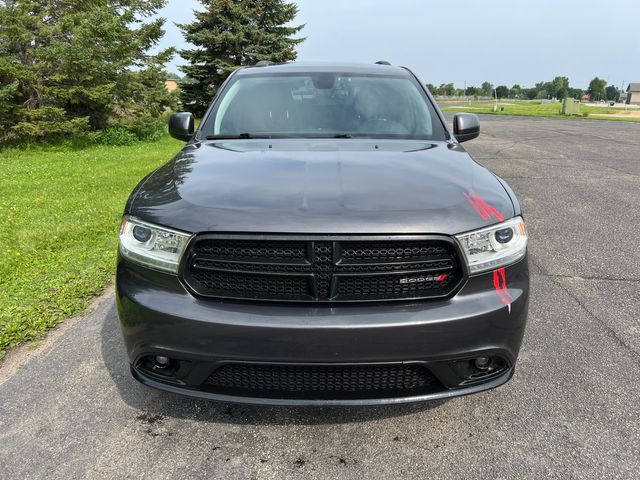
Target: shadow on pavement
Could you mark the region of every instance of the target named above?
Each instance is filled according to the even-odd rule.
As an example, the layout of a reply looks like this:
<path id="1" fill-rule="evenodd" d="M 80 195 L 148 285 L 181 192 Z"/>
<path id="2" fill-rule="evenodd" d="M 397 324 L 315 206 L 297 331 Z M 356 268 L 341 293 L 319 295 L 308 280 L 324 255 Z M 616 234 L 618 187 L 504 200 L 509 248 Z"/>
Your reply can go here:
<path id="1" fill-rule="evenodd" d="M 333 424 L 359 422 L 381 419 L 420 413 L 441 406 L 449 400 L 400 405 L 367 407 L 271 407 L 230 404 L 190 398 L 156 390 L 139 383 L 130 376 L 128 360 L 119 326 L 115 303 L 109 309 L 103 321 L 101 333 L 101 352 L 107 370 L 123 401 L 131 407 L 149 414 L 217 423 L 223 423 L 249 425 L 270 424 L 276 425 L 289 424 Z"/>

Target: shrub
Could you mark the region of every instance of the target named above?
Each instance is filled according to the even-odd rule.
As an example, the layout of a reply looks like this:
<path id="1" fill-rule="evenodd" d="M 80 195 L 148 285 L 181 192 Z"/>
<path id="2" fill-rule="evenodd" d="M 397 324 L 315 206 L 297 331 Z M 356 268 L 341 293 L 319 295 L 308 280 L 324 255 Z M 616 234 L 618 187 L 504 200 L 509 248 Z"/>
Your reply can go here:
<path id="1" fill-rule="evenodd" d="M 108 130 L 125 131 L 134 136 L 136 140 L 145 141 L 157 141 L 164 135 L 166 122 L 162 118 L 158 118 L 146 113 L 138 116 L 130 116 L 121 118 L 114 122 Z"/>
<path id="2" fill-rule="evenodd" d="M 123 145 L 131 145 L 139 141 L 159 141 L 165 133 L 166 129 L 166 121 L 162 118 L 155 118 L 149 114 L 144 114 L 139 116 L 133 116 L 119 120 L 110 127 L 100 132 L 98 139 L 99 143 L 106 145 L 120 146 Z"/>
<path id="3" fill-rule="evenodd" d="M 98 143 L 105 145 L 118 146 L 133 145 L 139 140 L 136 134 L 122 127 L 113 127 L 103 130 L 98 137 Z"/>
<path id="4" fill-rule="evenodd" d="M 166 124 L 162 118 L 155 118 L 149 115 L 145 115 L 136 118 L 129 122 L 128 129 L 137 136 L 138 140 L 149 141 L 158 141 L 165 133 Z"/>

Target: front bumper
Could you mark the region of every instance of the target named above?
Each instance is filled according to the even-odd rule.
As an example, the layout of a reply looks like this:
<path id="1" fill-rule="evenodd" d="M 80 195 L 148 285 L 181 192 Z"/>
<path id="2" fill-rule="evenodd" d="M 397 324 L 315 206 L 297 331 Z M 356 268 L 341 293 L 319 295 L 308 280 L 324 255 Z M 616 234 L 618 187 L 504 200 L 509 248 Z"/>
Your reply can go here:
<path id="1" fill-rule="evenodd" d="M 526 259 L 504 269 L 510 304 L 505 303 L 505 295 L 496 291 L 492 273 L 471 277 L 454 297 L 447 300 L 341 305 L 275 304 L 223 301 L 196 298 L 187 291 L 176 276 L 156 272 L 119 259 L 117 274 L 117 305 L 126 346 L 134 377 L 149 386 L 194 397 L 233 402 L 288 405 L 355 405 L 397 403 L 440 399 L 474 393 L 496 387 L 508 381 L 513 374 L 525 327 L 528 307 L 529 275 Z M 219 367 L 231 364 L 280 365 L 418 365 L 427 369 L 437 380 L 438 387 L 425 392 L 377 397 L 324 398 L 284 398 L 280 396 L 220 393 L 204 387 L 211 374 Z M 490 356 L 504 363 L 493 375 L 467 379 L 453 366 L 480 356 Z M 170 375 L 147 367 L 149 359 L 158 354 L 174 359 L 178 365 Z"/>

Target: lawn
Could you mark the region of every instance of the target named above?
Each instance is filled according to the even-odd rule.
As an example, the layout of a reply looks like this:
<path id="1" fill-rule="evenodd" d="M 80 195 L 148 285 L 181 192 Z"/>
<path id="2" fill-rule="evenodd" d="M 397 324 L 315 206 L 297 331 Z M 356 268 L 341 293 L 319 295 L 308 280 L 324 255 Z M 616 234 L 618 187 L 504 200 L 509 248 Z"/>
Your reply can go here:
<path id="1" fill-rule="evenodd" d="M 92 298 L 111 281 L 114 271 L 117 246 L 117 232 L 125 202 L 132 189 L 146 174 L 172 158 L 182 144 L 165 136 L 160 141 L 123 147 L 96 146 L 80 150 L 58 147 L 0 150 L 0 306 L 0 362 L 8 349 L 26 341 L 39 338 L 50 328 L 70 317 L 82 313 Z"/>
<path id="2" fill-rule="evenodd" d="M 493 111 L 494 105 L 492 104 L 443 107 L 443 111 L 449 111 L 453 112 L 466 111 L 473 113 L 524 116 L 554 117 L 565 118 L 580 118 L 613 120 L 632 121 L 636 122 L 640 121 L 639 111 L 634 109 L 625 110 L 620 108 L 598 107 L 583 105 L 579 106 L 581 114 L 587 114 L 587 116 L 565 116 L 561 114 L 561 103 L 555 103 L 542 104 L 539 102 L 527 102 L 505 101 L 498 104 L 498 111 Z"/>

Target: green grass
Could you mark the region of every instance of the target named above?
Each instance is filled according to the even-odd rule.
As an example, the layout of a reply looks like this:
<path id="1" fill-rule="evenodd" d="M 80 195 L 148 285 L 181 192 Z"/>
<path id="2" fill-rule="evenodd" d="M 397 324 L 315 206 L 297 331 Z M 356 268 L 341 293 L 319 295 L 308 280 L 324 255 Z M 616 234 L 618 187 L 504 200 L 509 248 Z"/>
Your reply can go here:
<path id="1" fill-rule="evenodd" d="M 85 310 L 91 299 L 111 281 L 114 270 L 117 246 L 117 231 L 126 199 L 139 180 L 149 172 L 166 162 L 180 149 L 180 143 L 165 136 L 160 141 L 124 147 L 95 146 L 81 150 L 59 147 L 43 147 L 0 150 L 0 335 L 0 362 L 8 349 L 27 341 L 39 338 L 51 327 Z"/>
<path id="2" fill-rule="evenodd" d="M 480 105 L 456 106 L 446 107 L 442 110 L 454 112 L 465 111 L 473 113 L 505 115 L 549 117 L 568 118 L 584 118 L 605 120 L 640 121 L 640 117 L 630 115 L 633 110 L 626 110 L 618 108 L 601 107 L 597 107 L 582 105 L 580 109 L 581 114 L 588 114 L 588 116 L 565 116 L 561 114 L 561 103 L 542 104 L 539 102 L 519 102 L 506 100 L 498 104 L 498 109 L 495 113 L 493 110 L 494 105 Z M 612 114 L 621 115 L 625 117 L 605 117 L 593 116 L 590 114 Z"/>

